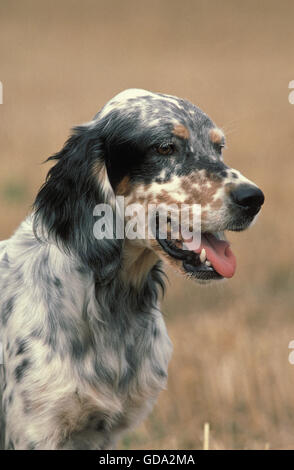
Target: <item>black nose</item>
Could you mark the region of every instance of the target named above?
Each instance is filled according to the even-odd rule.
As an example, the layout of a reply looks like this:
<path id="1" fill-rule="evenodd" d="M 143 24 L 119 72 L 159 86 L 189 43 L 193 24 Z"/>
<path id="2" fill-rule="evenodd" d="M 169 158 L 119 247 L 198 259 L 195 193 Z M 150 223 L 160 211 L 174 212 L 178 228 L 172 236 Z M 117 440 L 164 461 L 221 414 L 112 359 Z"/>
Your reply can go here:
<path id="1" fill-rule="evenodd" d="M 235 204 L 236 204 L 244 209 L 248 215 L 254 215 L 258 213 L 261 207 L 264 202 L 264 195 L 262 191 L 258 188 L 254 186 L 247 184 L 241 184 L 234 189 L 231 193 L 231 197 Z"/>

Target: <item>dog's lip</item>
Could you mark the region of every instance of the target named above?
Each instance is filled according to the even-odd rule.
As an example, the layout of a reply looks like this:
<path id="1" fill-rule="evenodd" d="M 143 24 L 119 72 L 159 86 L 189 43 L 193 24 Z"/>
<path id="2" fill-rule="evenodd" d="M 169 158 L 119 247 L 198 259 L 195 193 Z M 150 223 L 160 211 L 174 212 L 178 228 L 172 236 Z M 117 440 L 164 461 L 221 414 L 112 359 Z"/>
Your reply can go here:
<path id="1" fill-rule="evenodd" d="M 163 239 L 156 237 L 161 247 L 167 254 L 175 259 L 183 261 L 183 267 L 185 271 L 200 279 L 217 279 L 225 277 L 229 278 L 233 276 L 236 268 L 236 260 L 234 255 L 230 248 L 229 244 L 225 238 L 223 232 L 217 232 L 213 233 L 207 232 L 201 234 L 201 245 L 195 249 L 187 249 L 186 245 L 178 240 L 181 244 L 181 249 L 176 245 L 177 241 L 173 241 L 169 239 Z"/>
<path id="2" fill-rule="evenodd" d="M 190 263 L 184 261 L 183 263 L 183 267 L 186 272 L 192 277 L 196 278 L 199 280 L 205 281 L 214 280 L 220 280 L 224 278 L 224 277 L 220 274 L 211 266 L 207 266 L 206 264 L 202 263 L 200 265 L 196 266 L 189 264 Z"/>
<path id="3" fill-rule="evenodd" d="M 157 240 L 160 245 L 164 250 L 165 252 L 174 258 L 179 260 L 186 261 L 190 262 L 194 264 L 198 264 L 198 259 L 200 264 L 200 256 L 193 251 L 188 250 L 180 248 L 171 240 L 167 239 L 162 239 L 158 237 L 156 237 Z"/>
<path id="4" fill-rule="evenodd" d="M 168 255 L 177 260 L 182 261 L 183 269 L 192 277 L 196 277 L 197 279 L 204 280 L 220 279 L 224 278 L 211 266 L 208 266 L 200 261 L 200 253 L 195 253 L 194 251 L 178 248 L 174 242 L 170 240 L 166 239 L 161 239 L 157 237 L 156 238 L 158 242 L 161 247 Z"/>

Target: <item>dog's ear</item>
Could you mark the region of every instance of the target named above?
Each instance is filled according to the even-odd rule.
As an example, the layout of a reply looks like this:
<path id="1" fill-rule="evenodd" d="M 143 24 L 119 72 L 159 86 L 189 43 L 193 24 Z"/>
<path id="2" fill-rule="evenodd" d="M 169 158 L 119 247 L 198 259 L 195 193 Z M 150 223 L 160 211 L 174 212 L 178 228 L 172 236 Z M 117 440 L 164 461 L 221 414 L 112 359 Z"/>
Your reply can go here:
<path id="1" fill-rule="evenodd" d="M 57 243 L 69 252 L 74 253 L 85 267 L 93 271 L 98 282 L 108 281 L 114 277 L 121 263 L 123 240 L 115 238 L 115 233 L 113 238 L 99 240 L 95 238 L 93 231 L 95 220 L 93 213 L 96 204 L 106 203 L 115 208 L 115 196 L 109 181 L 103 153 L 103 144 L 98 127 L 93 128 L 81 126 L 76 128 L 60 152 L 49 158 L 48 160 L 57 160 L 56 164 L 50 169 L 45 182 L 35 199 L 34 230 L 37 237 L 54 238 Z"/>

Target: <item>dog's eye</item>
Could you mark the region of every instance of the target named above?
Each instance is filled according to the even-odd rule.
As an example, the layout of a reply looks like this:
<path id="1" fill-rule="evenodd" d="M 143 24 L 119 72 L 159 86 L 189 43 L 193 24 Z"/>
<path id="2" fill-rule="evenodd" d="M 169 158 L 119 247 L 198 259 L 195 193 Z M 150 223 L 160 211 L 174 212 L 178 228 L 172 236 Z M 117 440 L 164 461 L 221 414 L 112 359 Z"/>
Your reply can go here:
<path id="1" fill-rule="evenodd" d="M 157 147 L 157 151 L 160 155 L 164 155 L 165 156 L 170 155 L 174 152 L 175 148 L 176 147 L 172 144 L 168 144 L 164 143 L 166 144 L 162 144 Z"/>
<path id="2" fill-rule="evenodd" d="M 217 152 L 221 154 L 225 146 L 225 144 L 216 144 L 215 147 Z"/>

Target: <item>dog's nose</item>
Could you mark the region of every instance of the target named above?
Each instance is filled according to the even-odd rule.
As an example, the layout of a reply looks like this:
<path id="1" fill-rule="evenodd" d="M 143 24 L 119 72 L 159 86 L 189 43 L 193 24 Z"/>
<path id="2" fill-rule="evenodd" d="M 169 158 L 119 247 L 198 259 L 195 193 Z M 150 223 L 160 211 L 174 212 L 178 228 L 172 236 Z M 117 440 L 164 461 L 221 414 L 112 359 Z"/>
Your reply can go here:
<path id="1" fill-rule="evenodd" d="M 258 213 L 261 207 L 264 202 L 264 195 L 262 191 L 257 187 L 252 185 L 246 184 L 241 184 L 234 189 L 230 194 L 233 202 L 244 209 L 248 215 L 254 215 Z"/>

